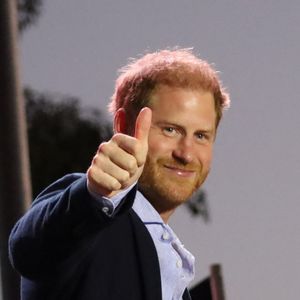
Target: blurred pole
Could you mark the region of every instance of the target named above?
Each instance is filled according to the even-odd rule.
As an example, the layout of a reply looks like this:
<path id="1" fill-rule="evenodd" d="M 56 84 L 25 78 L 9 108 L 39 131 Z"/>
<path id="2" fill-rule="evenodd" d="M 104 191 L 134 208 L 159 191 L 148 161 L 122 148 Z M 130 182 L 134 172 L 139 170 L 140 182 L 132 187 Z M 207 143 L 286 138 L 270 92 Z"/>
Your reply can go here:
<path id="1" fill-rule="evenodd" d="M 225 294 L 224 289 L 222 272 L 221 265 L 219 264 L 213 264 L 210 269 L 210 284 L 211 288 L 212 300 L 225 300 Z"/>
<path id="2" fill-rule="evenodd" d="M 25 110 L 19 76 L 18 47 L 17 41 L 18 37 L 16 0 L 0 0 L 0 245 L 1 267 L 2 289 L 3 300 L 15 300 L 20 299 L 19 290 L 19 277 L 9 264 L 8 257 L 8 245 L 7 240 L 10 232 L 13 225 L 30 203 L 31 193 L 28 151 L 25 115 Z"/>

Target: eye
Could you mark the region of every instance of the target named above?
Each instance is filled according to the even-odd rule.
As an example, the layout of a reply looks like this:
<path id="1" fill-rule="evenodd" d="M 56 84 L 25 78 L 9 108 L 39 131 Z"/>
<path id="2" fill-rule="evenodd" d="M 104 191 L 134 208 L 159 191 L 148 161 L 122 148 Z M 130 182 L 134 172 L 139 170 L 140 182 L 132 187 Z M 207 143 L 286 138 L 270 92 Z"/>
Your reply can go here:
<path id="1" fill-rule="evenodd" d="M 200 132 L 196 134 L 197 141 L 198 140 L 200 141 L 209 140 L 209 135 L 202 132 Z"/>
<path id="2" fill-rule="evenodd" d="M 176 129 L 173 127 L 163 127 L 162 130 L 165 135 L 170 136 L 170 137 L 175 136 L 176 132 Z"/>
<path id="3" fill-rule="evenodd" d="M 201 140 L 205 138 L 205 135 L 203 133 L 199 133 L 195 136 L 197 136 L 197 138 Z"/>

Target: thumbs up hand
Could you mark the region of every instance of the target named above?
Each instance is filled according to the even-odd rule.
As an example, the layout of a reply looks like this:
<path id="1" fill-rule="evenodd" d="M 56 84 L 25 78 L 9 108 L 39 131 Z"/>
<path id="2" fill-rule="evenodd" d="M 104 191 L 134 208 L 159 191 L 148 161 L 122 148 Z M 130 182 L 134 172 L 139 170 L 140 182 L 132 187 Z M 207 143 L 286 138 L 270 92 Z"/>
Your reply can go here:
<path id="1" fill-rule="evenodd" d="M 121 133 L 117 133 L 107 142 L 101 143 L 96 154 L 93 159 L 91 165 L 87 171 L 88 189 L 92 192 L 102 196 L 111 197 L 117 194 L 121 190 L 126 188 L 133 184 L 141 176 L 148 152 L 148 138 L 151 125 L 152 113 L 151 108 L 145 107 L 140 112 L 136 119 L 134 137 Z M 120 118 L 125 118 L 123 114 Z"/>

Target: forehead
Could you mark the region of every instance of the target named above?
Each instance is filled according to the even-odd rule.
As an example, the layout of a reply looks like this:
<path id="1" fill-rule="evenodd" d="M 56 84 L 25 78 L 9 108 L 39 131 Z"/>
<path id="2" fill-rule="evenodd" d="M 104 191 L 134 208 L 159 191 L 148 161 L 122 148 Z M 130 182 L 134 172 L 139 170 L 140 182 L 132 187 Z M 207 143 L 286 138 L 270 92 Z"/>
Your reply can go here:
<path id="1" fill-rule="evenodd" d="M 160 85 L 151 94 L 149 105 L 153 112 L 153 120 L 164 119 L 172 121 L 182 122 L 186 122 L 190 123 L 192 120 L 196 124 L 205 122 L 209 125 L 211 123 L 215 124 L 216 116 L 214 98 L 211 92 L 200 90 L 172 87 L 164 85 Z"/>

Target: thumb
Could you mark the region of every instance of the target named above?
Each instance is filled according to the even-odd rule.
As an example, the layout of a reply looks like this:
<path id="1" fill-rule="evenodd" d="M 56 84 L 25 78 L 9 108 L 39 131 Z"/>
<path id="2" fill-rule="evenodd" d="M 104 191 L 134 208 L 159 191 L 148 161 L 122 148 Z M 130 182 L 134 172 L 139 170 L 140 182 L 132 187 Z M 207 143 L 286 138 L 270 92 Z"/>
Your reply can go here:
<path id="1" fill-rule="evenodd" d="M 139 113 L 136 120 L 135 127 L 135 132 L 134 137 L 139 140 L 144 144 L 148 144 L 148 138 L 151 125 L 152 115 L 152 111 L 150 108 L 146 107 L 144 107 Z"/>

